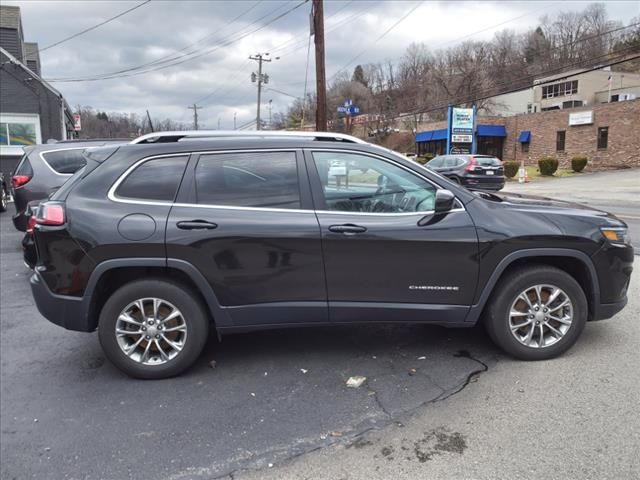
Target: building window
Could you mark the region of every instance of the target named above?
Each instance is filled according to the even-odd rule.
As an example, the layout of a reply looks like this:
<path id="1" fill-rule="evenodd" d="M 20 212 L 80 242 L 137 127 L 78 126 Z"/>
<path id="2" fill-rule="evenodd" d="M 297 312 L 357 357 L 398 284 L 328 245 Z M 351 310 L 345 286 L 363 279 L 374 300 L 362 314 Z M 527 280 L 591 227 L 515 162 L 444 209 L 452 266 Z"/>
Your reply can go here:
<path id="1" fill-rule="evenodd" d="M 563 102 L 562 107 L 564 109 L 579 107 L 583 107 L 583 102 L 579 100 L 570 100 L 572 101 L 567 101 Z"/>
<path id="2" fill-rule="evenodd" d="M 529 151 L 529 142 L 524 142 L 522 143 L 521 144 L 521 149 L 522 153 L 528 153 Z"/>
<path id="3" fill-rule="evenodd" d="M 36 130 L 35 124 L 31 123 L 4 123 L 0 123 L 0 145 L 11 146 L 22 146 L 33 145 L 37 143 Z"/>
<path id="4" fill-rule="evenodd" d="M 600 127 L 599 129 L 598 127 L 597 138 L 597 148 L 600 149 L 606 149 L 608 145 L 608 127 Z"/>
<path id="5" fill-rule="evenodd" d="M 542 87 L 542 99 L 552 98 L 571 95 L 578 93 L 578 80 L 570 81 L 557 83 L 545 86 Z"/>
<path id="6" fill-rule="evenodd" d="M 527 106 L 527 113 L 532 113 L 533 109 L 533 105 L 530 103 L 528 103 Z"/>
<path id="7" fill-rule="evenodd" d="M 565 150 L 565 131 L 557 131 L 556 138 L 556 151 L 561 152 Z"/>

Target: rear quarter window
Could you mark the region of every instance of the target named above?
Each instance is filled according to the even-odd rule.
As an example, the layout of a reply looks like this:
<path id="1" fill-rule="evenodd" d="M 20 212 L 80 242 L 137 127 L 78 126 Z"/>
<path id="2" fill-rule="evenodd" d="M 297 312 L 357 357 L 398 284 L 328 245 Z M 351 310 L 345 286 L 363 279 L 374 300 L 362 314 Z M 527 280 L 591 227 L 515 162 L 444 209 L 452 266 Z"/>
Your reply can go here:
<path id="1" fill-rule="evenodd" d="M 72 150 L 59 150 L 40 153 L 45 162 L 56 172 L 60 174 L 72 174 L 86 165 L 86 161 L 83 154 L 83 149 L 76 149 Z"/>
<path id="2" fill-rule="evenodd" d="M 125 177 L 116 190 L 116 196 L 124 198 L 161 201 L 172 201 L 174 200 L 188 160 L 188 155 L 183 156 L 168 157 L 149 160 L 141 164 Z"/>
<path id="3" fill-rule="evenodd" d="M 30 162 L 27 154 L 25 154 L 20 161 L 13 174 L 17 176 L 26 176 L 33 177 L 33 169 Z"/>

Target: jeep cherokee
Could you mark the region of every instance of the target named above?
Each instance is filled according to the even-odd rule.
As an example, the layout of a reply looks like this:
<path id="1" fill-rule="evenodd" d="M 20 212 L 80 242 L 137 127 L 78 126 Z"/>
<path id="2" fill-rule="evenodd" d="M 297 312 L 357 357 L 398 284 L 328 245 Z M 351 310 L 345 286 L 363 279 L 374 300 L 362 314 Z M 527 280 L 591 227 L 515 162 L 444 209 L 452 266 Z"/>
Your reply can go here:
<path id="1" fill-rule="evenodd" d="M 163 378 L 181 373 L 198 358 L 211 328 L 220 334 L 277 327 L 393 322 L 431 323 L 450 327 L 471 327 L 481 319 L 493 340 L 508 353 L 523 360 L 549 359 L 567 350 L 576 341 L 588 320 L 608 319 L 624 307 L 634 258 L 625 223 L 610 214 L 576 204 L 522 195 L 472 192 L 394 152 L 344 135 L 327 133 L 251 132 L 154 132 L 127 145 L 96 148 L 85 152 L 86 165 L 38 208 L 34 233 L 38 260 L 30 283 L 39 310 L 47 319 L 68 329 L 89 332 L 96 330 L 107 358 L 125 373 L 138 378 Z"/>

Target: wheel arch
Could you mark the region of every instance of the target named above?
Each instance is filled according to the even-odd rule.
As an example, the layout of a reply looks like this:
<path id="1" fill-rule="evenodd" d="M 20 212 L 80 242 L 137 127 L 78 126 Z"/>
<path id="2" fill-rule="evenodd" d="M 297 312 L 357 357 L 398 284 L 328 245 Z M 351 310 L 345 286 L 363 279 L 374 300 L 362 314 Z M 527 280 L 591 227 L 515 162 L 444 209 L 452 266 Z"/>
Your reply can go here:
<path id="1" fill-rule="evenodd" d="M 481 291 L 475 302 L 471 307 L 465 322 L 477 322 L 486 306 L 489 299 L 500 279 L 506 274 L 514 269 L 534 265 L 546 265 L 556 267 L 572 276 L 584 290 L 587 300 L 589 311 L 589 321 L 593 318 L 600 302 L 600 292 L 598 276 L 594 265 L 590 257 L 582 251 L 570 249 L 550 248 L 543 248 L 539 249 L 530 249 L 515 251 L 506 256 L 499 262 Z"/>
<path id="2" fill-rule="evenodd" d="M 220 305 L 216 296 L 211 287 L 202 274 L 196 267 L 185 261 L 177 259 L 151 258 L 124 258 L 104 261 L 97 265 L 92 274 L 85 290 L 84 300 L 89 332 L 97 329 L 100 312 L 111 293 L 126 283 L 143 278 L 165 278 L 182 284 L 194 292 L 208 308 L 214 328 L 221 324 L 228 324 L 228 313 Z"/>

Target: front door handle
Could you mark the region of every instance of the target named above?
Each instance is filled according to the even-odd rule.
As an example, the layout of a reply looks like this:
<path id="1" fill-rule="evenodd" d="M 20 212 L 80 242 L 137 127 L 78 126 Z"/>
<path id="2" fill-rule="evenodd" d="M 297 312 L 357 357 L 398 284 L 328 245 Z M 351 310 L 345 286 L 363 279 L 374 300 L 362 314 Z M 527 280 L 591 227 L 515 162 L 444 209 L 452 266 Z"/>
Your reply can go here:
<path id="1" fill-rule="evenodd" d="M 218 226 L 217 224 L 203 220 L 193 220 L 189 221 L 181 221 L 177 222 L 177 228 L 185 230 L 209 230 L 217 228 Z"/>
<path id="2" fill-rule="evenodd" d="M 363 233 L 367 231 L 367 228 L 362 226 L 351 224 L 345 224 L 341 225 L 333 225 L 329 226 L 329 231 L 336 233 L 342 233 L 347 235 L 351 235 L 359 233 Z"/>

